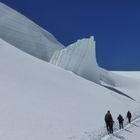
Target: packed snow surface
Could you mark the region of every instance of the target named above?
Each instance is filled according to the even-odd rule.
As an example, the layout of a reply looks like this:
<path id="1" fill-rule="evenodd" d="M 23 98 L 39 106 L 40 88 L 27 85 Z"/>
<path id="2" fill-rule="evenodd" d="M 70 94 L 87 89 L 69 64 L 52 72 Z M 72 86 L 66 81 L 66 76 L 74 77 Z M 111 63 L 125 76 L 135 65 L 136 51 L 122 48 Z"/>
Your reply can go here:
<path id="1" fill-rule="evenodd" d="M 139 102 L 140 98 L 134 101 L 122 95 L 116 93 L 99 85 L 89 81 L 77 76 L 71 72 L 69 72 L 53 65 L 35 58 L 19 50 L 13 46 L 2 40 L 0 40 L 0 111 L 0 139 L 5 140 L 40 140 L 69 140 L 73 139 L 77 140 L 81 139 L 86 140 L 90 138 L 97 138 L 101 137 L 106 133 L 104 121 L 104 116 L 107 110 L 110 110 L 113 116 L 115 121 L 118 114 L 126 115 L 126 112 L 130 109 L 133 114 L 139 110 Z M 132 92 L 128 92 L 131 84 L 131 89 L 136 92 L 140 91 L 140 89 L 137 85 L 134 78 L 132 84 L 131 79 L 119 75 L 115 73 L 111 73 L 110 76 L 115 80 L 116 84 L 116 88 L 123 88 L 127 95 L 127 91 L 132 97 L 133 96 Z M 139 93 L 135 93 L 134 96 L 139 96 Z M 126 78 L 128 83 L 122 80 Z M 120 85 L 116 82 L 121 81 Z"/>
<path id="2" fill-rule="evenodd" d="M 6 41 L 18 48 L 34 56 L 44 60 L 48 62 L 55 51 L 64 48 L 64 46 L 57 41 L 53 35 L 43 29 L 27 18 L 16 11 L 5 5 L 0 2 L 0 38 L 1 38 Z"/>
<path id="3" fill-rule="evenodd" d="M 125 129 L 118 130 L 113 133 L 114 134 L 108 135 L 106 135 L 100 139 L 103 140 L 139 140 L 140 135 L 139 131 L 140 133 L 140 118 L 138 118 L 134 120 L 130 123 L 132 124 L 128 124 L 128 122 L 125 127 L 123 128 Z"/>

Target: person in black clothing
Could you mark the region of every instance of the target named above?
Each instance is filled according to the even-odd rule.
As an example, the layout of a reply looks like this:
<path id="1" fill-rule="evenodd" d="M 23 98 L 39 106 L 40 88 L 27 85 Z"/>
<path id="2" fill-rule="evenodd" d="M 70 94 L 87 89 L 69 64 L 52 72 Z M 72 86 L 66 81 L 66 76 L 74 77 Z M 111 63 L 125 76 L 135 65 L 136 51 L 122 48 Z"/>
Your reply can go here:
<path id="1" fill-rule="evenodd" d="M 128 122 L 131 123 L 131 120 L 132 116 L 130 111 L 128 111 L 127 114 Z"/>
<path id="2" fill-rule="evenodd" d="M 122 129 L 123 127 L 123 123 L 124 119 L 123 119 L 122 115 L 119 114 L 118 119 L 117 117 L 119 124 L 119 128 Z"/>
<path id="3" fill-rule="evenodd" d="M 113 119 L 112 119 L 109 124 L 109 130 L 110 128 L 109 133 L 112 134 L 113 134 L 113 123 L 114 123 Z"/>
<path id="4" fill-rule="evenodd" d="M 105 116 L 105 120 L 106 126 L 108 133 L 112 134 L 113 132 L 113 119 L 111 114 L 110 111 L 107 111 L 106 115 Z"/>

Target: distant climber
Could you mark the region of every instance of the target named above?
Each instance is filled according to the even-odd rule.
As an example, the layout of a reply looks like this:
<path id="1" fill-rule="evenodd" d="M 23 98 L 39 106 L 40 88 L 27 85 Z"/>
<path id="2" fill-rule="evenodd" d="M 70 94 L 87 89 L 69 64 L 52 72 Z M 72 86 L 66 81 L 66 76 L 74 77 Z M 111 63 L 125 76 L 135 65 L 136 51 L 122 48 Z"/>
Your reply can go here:
<path id="1" fill-rule="evenodd" d="M 128 122 L 131 123 L 131 121 L 132 115 L 130 111 L 128 111 L 127 114 Z"/>
<path id="2" fill-rule="evenodd" d="M 107 111 L 106 115 L 105 116 L 105 121 L 107 130 L 109 134 L 112 134 L 113 132 L 113 122 L 114 122 L 111 114 L 110 111 Z"/>
<path id="3" fill-rule="evenodd" d="M 122 129 L 123 127 L 123 123 L 124 119 L 123 119 L 122 115 L 119 114 L 118 119 L 117 117 L 119 124 L 119 128 Z"/>

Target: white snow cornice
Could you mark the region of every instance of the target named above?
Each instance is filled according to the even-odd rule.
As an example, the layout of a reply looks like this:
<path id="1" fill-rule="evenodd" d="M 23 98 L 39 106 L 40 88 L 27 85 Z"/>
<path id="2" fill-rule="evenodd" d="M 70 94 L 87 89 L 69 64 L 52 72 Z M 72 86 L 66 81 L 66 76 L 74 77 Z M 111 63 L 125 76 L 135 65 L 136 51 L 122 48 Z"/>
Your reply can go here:
<path id="1" fill-rule="evenodd" d="M 57 50 L 59 50 L 63 48 L 64 46 L 57 41 L 53 35 L 43 29 L 27 18 L 16 11 L 5 5 L 0 2 L 0 38 L 1 38 L 9 43 L 22 50 L 38 58 L 45 60 L 45 61 L 49 61 L 53 53 Z"/>
<path id="2" fill-rule="evenodd" d="M 66 48 L 59 51 L 56 51 L 52 57 L 50 61 L 50 63 L 54 64 L 61 67 L 65 69 L 73 72 L 80 76 L 85 78 L 91 81 L 95 82 L 99 84 L 100 82 L 100 70 L 99 68 L 96 60 L 95 45 L 94 37 L 93 36 L 88 39 L 86 39 L 78 40 L 77 42 L 70 45 Z"/>

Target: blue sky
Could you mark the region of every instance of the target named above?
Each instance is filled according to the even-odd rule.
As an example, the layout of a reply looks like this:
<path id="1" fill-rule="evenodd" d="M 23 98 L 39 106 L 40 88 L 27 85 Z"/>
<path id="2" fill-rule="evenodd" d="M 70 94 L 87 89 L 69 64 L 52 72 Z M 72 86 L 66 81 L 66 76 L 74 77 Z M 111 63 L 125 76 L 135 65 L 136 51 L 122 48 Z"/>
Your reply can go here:
<path id="1" fill-rule="evenodd" d="M 140 70 L 140 0 L 0 0 L 4 3 L 15 9 L 29 18 L 53 34 L 62 44 L 67 45 L 74 42 L 78 39 L 88 37 L 92 35 L 95 37 L 96 43 L 97 58 L 99 65 L 109 70 Z"/>

